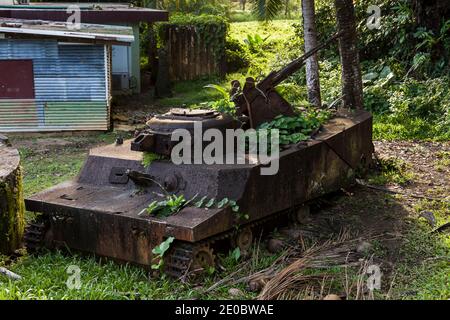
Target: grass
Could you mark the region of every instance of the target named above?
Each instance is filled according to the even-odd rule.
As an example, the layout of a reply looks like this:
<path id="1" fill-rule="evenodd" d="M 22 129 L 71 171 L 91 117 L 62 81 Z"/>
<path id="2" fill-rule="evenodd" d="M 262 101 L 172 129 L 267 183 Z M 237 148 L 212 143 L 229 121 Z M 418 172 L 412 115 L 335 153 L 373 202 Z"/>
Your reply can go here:
<path id="1" fill-rule="evenodd" d="M 406 163 L 402 160 L 393 158 L 387 159 L 380 159 L 378 165 L 379 166 L 378 171 L 371 174 L 368 178 L 369 183 L 377 185 L 384 185 L 388 183 L 393 183 L 401 185 L 406 185 L 414 179 L 414 174 Z"/>
<path id="2" fill-rule="evenodd" d="M 240 9 L 235 9 L 230 12 L 229 17 L 230 21 L 233 22 L 255 22 L 255 17 L 252 13 L 251 11 L 247 10 L 244 11 Z M 295 19 L 298 21 L 300 20 L 300 16 L 296 12 L 292 12 L 291 15 L 291 19 Z M 275 21 L 281 20 L 285 20 L 286 18 L 283 13 L 278 16 L 274 18 Z"/>
<path id="3" fill-rule="evenodd" d="M 75 176 L 79 171 L 82 165 L 86 155 L 83 153 L 72 153 L 67 151 L 67 150 L 49 159 L 46 155 L 39 155 L 33 156 L 33 161 L 24 161 L 23 166 L 26 173 L 24 184 L 24 191 L 25 195 L 30 195 L 38 191 L 52 186 Z M 21 150 L 21 154 L 22 158 L 27 158 L 23 156 L 24 152 L 25 151 Z"/>
<path id="4" fill-rule="evenodd" d="M 399 118 L 386 115 L 379 115 L 375 114 L 374 116 L 373 133 L 374 139 L 391 141 L 396 140 L 415 140 L 438 141 L 448 141 L 449 137 L 450 131 L 446 134 L 436 130 L 436 125 L 426 119 L 414 117 L 410 118 L 404 118 L 406 117 Z"/>
<path id="5" fill-rule="evenodd" d="M 445 167 L 449 167 L 450 165 L 450 152 L 441 151 L 437 153 L 438 160 L 436 161 L 436 165 L 444 166 Z"/>
<path id="6" fill-rule="evenodd" d="M 393 291 L 390 298 L 397 299 L 450 299 L 450 235 L 445 233 L 431 233 L 432 227 L 422 219 L 418 219 L 420 212 L 429 211 L 433 213 L 437 226 L 450 222 L 450 202 L 436 200 L 422 199 L 413 205 L 415 215 L 407 218 L 407 227 L 403 232 L 404 239 L 398 253 L 399 260 L 395 267 L 395 277 L 391 276 L 390 281 L 394 282 Z M 399 183 L 413 181 L 414 177 L 405 164 L 390 158 L 389 160 L 382 163 L 382 171 L 378 176 L 378 182 L 388 183 L 393 182 Z M 438 159 L 447 157 L 447 152 L 438 152 Z M 383 258 L 383 254 L 378 256 Z"/>
<path id="7" fill-rule="evenodd" d="M 21 275 L 23 279 L 16 282 L 0 277 L 0 300 L 5 299 L 61 300 L 76 299 L 90 300 L 95 299 L 131 300 L 138 299 L 165 299 L 169 300 L 194 298 L 203 299 L 226 299 L 230 298 L 228 291 L 231 286 L 223 286 L 210 293 L 203 293 L 204 290 L 226 275 L 240 271 L 245 272 L 249 269 L 241 270 L 242 264 L 235 261 L 231 255 L 221 256 L 220 260 L 226 271 L 206 276 L 201 279 L 201 284 L 197 283 L 185 284 L 163 276 L 156 278 L 149 278 L 148 272 L 143 268 L 122 264 L 118 264 L 104 259 L 100 260 L 90 256 L 80 256 L 79 254 L 56 251 L 43 253 L 37 256 L 25 256 L 8 265 L 9 269 Z M 271 264 L 276 257 L 263 250 L 260 257 L 253 267 L 261 270 Z M 69 289 L 67 283 L 73 283 L 69 267 L 76 266 L 80 271 L 80 288 Z M 245 284 L 234 286 L 243 292 L 242 298 L 251 298 L 255 295 L 245 291 Z M 0 267 L 2 262 L 0 257 Z"/>
<path id="8" fill-rule="evenodd" d="M 39 152 L 34 151 L 31 146 L 19 147 L 23 167 L 25 172 L 24 181 L 24 194 L 27 196 L 74 177 L 79 171 L 87 155 L 87 149 L 82 146 L 92 146 L 96 144 L 107 143 L 112 143 L 116 137 L 116 133 L 107 133 L 105 134 L 63 138 L 68 142 L 67 146 L 60 146 Z M 12 143 L 18 140 L 18 138 L 13 138 Z M 37 139 L 31 139 L 36 141 Z"/>
<path id="9" fill-rule="evenodd" d="M 285 41 L 294 36 L 294 30 L 292 27 L 292 23 L 299 23 L 299 20 L 287 20 L 283 19 L 281 20 L 277 20 L 270 22 L 265 23 L 265 22 L 254 21 L 238 22 L 232 23 L 230 26 L 230 37 L 243 42 L 247 37 L 247 35 L 253 35 L 257 34 L 263 38 L 265 38 L 269 41 L 276 41 L 274 42 Z"/>
<path id="10" fill-rule="evenodd" d="M 207 85 L 213 83 L 219 83 L 224 85 L 223 80 L 217 79 L 206 79 L 208 80 L 184 81 L 178 82 L 174 84 L 173 89 L 175 93 L 173 97 L 163 98 L 158 100 L 157 104 L 161 106 L 179 107 L 183 106 L 185 107 L 189 106 L 203 102 L 215 100 L 221 97 L 216 91 L 209 89 L 203 87 Z"/>
<path id="11" fill-rule="evenodd" d="M 230 12 L 230 21 L 235 22 L 241 22 L 254 21 L 255 19 L 251 12 L 247 11 L 239 10 L 234 10 Z"/>
<path id="12" fill-rule="evenodd" d="M 144 269 L 126 265 L 118 265 L 112 262 L 104 261 L 100 263 L 91 257 L 82 257 L 76 254 L 70 256 L 64 255 L 60 252 L 50 252 L 34 257 L 28 256 L 8 267 L 22 276 L 23 280 L 15 282 L 0 280 L 0 299 L 115 299 L 167 299 L 188 298 L 192 296 L 192 291 L 179 283 L 167 280 L 149 281 L 147 273 Z M 80 277 L 81 287 L 77 289 L 69 289 L 66 282 L 71 280 L 68 270 L 69 266 L 78 266 L 81 272 Z"/>
<path id="13" fill-rule="evenodd" d="M 449 282 L 450 266 L 448 262 L 450 258 L 450 244 L 448 235 L 440 235 L 430 234 L 427 227 L 423 225 L 413 225 L 409 230 L 405 236 L 405 241 L 399 254 L 403 257 L 402 261 L 396 265 L 396 275 L 395 286 L 393 292 L 393 298 L 400 299 L 415 299 L 419 300 L 426 299 L 443 299 L 445 300 L 450 298 L 450 289 Z"/>

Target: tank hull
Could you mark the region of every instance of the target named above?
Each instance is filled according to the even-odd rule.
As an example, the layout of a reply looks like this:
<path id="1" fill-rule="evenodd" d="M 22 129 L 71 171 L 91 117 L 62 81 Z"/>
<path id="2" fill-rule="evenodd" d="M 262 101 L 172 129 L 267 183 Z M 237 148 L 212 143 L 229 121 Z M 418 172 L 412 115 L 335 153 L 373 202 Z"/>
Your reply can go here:
<path id="1" fill-rule="evenodd" d="M 91 150 L 79 176 L 72 181 L 66 182 L 25 199 L 27 211 L 43 213 L 48 222 L 43 243 L 50 248 L 61 246 L 150 267 L 152 260 L 152 249 L 168 237 L 172 236 L 181 241 L 192 243 L 202 242 L 235 229 L 236 225 L 252 224 L 349 185 L 354 181 L 355 171 L 369 162 L 373 151 L 372 138 L 372 116 L 369 112 L 359 111 L 349 115 L 336 117 L 329 121 L 318 134 L 306 142 L 280 152 L 279 171 L 274 175 L 260 175 L 260 164 L 230 165 L 175 165 L 167 161 L 155 161 L 147 168 L 142 167 L 142 153 L 130 151 L 130 140 L 119 146 L 112 145 Z M 173 193 L 182 194 L 188 199 L 196 196 L 219 199 L 228 198 L 237 201 L 241 212 L 247 214 L 249 219 L 243 219 L 229 208 L 213 209 L 186 207 L 177 214 L 164 218 L 157 218 L 141 213 L 162 191 L 158 185 L 143 187 L 120 175 L 123 169 L 145 172 L 159 181 L 177 181 Z"/>

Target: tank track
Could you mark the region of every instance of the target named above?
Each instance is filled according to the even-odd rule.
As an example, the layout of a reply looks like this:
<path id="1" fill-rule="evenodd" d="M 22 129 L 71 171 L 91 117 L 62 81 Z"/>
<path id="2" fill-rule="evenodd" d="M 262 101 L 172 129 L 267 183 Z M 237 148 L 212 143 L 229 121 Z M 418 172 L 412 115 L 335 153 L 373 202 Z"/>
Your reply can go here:
<path id="1" fill-rule="evenodd" d="M 28 223 L 25 228 L 24 233 L 24 244 L 28 252 L 36 252 L 44 247 L 44 243 L 45 235 L 47 231 L 47 224 L 44 218 L 40 217 L 33 221 Z"/>
<path id="2" fill-rule="evenodd" d="M 293 212 L 297 208 L 292 208 L 249 223 L 240 225 L 238 230 L 234 230 L 232 229 L 228 231 L 211 237 L 198 242 L 191 243 L 189 242 L 175 240 L 172 247 L 164 258 L 164 272 L 171 277 L 184 280 L 191 274 L 196 272 L 194 264 L 196 253 L 200 250 L 206 250 L 210 253 L 214 262 L 215 257 L 213 250 L 214 244 L 219 241 L 230 240 L 236 235 L 239 229 L 249 228 L 254 230 L 283 216 L 288 217 L 289 213 Z"/>
<path id="3" fill-rule="evenodd" d="M 209 255 L 209 259 L 214 263 L 215 258 L 210 242 L 191 243 L 179 241 L 175 243 L 172 249 L 169 253 L 164 259 L 164 272 L 168 275 L 174 278 L 185 278 L 189 275 L 196 272 L 203 267 L 199 265 L 195 265 L 196 255 L 200 252 L 205 255 Z"/>

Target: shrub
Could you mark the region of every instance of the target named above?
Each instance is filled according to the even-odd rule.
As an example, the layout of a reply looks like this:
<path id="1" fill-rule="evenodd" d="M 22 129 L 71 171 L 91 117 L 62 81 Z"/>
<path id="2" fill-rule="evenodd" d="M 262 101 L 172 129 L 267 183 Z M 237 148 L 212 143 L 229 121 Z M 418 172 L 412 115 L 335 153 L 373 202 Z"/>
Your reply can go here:
<path id="1" fill-rule="evenodd" d="M 239 71 L 244 68 L 248 67 L 250 62 L 250 56 L 244 45 L 239 42 L 238 40 L 234 39 L 228 37 L 225 45 L 226 57 L 227 72 L 235 72 Z"/>

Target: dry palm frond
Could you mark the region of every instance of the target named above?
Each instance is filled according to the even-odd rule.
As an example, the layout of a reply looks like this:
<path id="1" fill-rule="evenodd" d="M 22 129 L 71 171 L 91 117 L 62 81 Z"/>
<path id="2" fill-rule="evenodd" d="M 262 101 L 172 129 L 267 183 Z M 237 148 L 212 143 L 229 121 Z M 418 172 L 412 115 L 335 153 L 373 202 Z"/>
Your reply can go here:
<path id="1" fill-rule="evenodd" d="M 234 285 L 242 283 L 257 283 L 262 290 L 257 299 L 296 299 L 302 298 L 314 299 L 322 297 L 331 292 L 331 287 L 326 288 L 326 283 L 330 286 L 335 279 L 326 274 L 305 274 L 306 269 L 326 269 L 332 267 L 345 267 L 346 275 L 344 286 L 348 297 L 362 298 L 363 293 L 363 276 L 366 269 L 361 269 L 357 281 L 349 281 L 347 274 L 347 267 L 364 265 L 363 254 L 355 250 L 362 239 L 357 237 L 344 230 L 337 237 L 320 244 L 316 243 L 308 247 L 300 236 L 298 247 L 290 247 L 267 268 L 254 272 L 255 268 L 259 259 L 259 242 L 250 262 L 245 263 L 234 272 L 209 288 L 204 292 L 209 292 L 225 285 Z M 251 270 L 250 275 L 240 276 L 240 272 L 245 272 L 249 266 Z M 365 240 L 375 239 L 379 236 L 364 236 Z"/>
<path id="2" fill-rule="evenodd" d="M 338 266 L 345 266 L 355 264 L 360 264 L 359 260 L 362 256 L 354 250 L 360 239 L 352 239 L 349 232 L 343 232 L 334 240 L 329 240 L 322 244 L 313 246 L 306 250 L 300 257 L 295 259 L 290 265 L 275 274 L 267 283 L 257 299 L 266 300 L 279 299 L 285 297 L 284 293 L 300 287 L 311 283 L 312 277 L 316 277 L 314 280 L 318 279 L 316 276 L 305 275 L 304 271 L 309 268 L 326 268 Z M 320 280 L 324 279 L 324 275 L 319 275 Z"/>
<path id="3" fill-rule="evenodd" d="M 266 282 L 273 277 L 277 270 L 282 266 L 293 256 L 295 250 L 289 249 L 279 257 L 268 267 L 257 272 L 241 277 L 235 278 L 240 271 L 245 270 L 248 265 L 248 261 L 241 265 L 238 270 L 234 272 L 225 278 L 216 283 L 204 291 L 203 293 L 207 293 L 225 285 L 234 285 L 242 283 L 247 283 L 253 281 L 261 281 L 265 285 Z M 255 255 L 252 259 L 252 263 L 251 267 L 253 271 L 255 262 L 254 259 L 257 259 Z"/>

